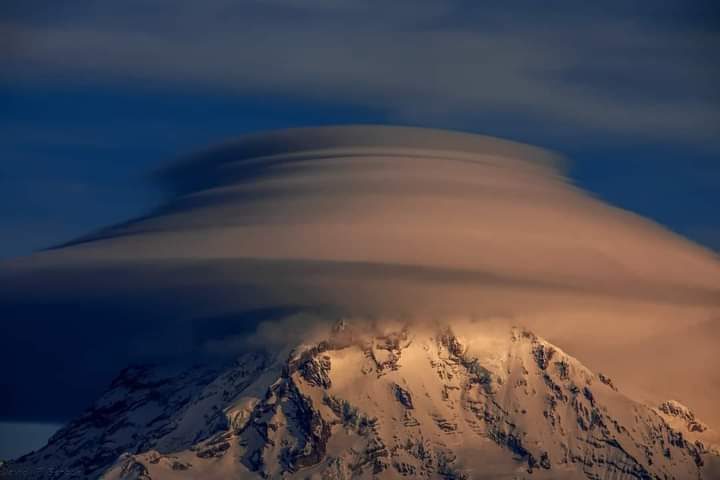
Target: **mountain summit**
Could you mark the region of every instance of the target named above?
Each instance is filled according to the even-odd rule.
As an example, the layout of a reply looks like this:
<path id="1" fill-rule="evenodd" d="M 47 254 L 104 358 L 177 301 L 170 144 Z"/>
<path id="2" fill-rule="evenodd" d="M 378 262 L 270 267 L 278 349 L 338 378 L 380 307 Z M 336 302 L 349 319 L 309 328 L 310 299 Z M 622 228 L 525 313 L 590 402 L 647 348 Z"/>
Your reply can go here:
<path id="1" fill-rule="evenodd" d="M 184 368 L 137 366 L 124 369 L 93 407 L 53 436 L 46 447 L 0 467 L 0 477 L 61 480 L 86 478 L 129 479 L 317 478 L 328 479 L 413 477 L 447 479 L 711 479 L 718 471 L 717 435 L 677 401 L 664 402 L 657 410 L 626 397 L 605 375 L 593 373 L 559 348 L 523 329 L 484 333 L 482 323 L 475 326 L 477 334 L 463 335 L 448 327 L 407 326 L 371 334 L 343 321 L 324 340 L 273 353 L 247 352 L 226 366 Z"/>

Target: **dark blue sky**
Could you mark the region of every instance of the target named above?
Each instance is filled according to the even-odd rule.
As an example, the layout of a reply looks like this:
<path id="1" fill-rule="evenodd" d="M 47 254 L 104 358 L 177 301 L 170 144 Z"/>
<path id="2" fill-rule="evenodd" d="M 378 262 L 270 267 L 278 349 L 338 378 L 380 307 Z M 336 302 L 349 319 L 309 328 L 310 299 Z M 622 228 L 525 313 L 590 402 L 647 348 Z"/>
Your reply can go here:
<path id="1" fill-rule="evenodd" d="M 712 2 L 608 2 L 602 9 L 555 1 L 539 7 L 533 2 L 513 2 L 502 8 L 460 1 L 369 2 L 310 0 L 162 2 L 132 0 L 128 2 L 75 2 L 71 5 L 42 1 L 6 2 L 0 10 L 0 25 L 9 40 L 0 50 L 4 67 L 0 82 L 0 258 L 22 255 L 145 211 L 161 199 L 148 174 L 175 157 L 245 132 L 287 127 L 344 123 L 387 123 L 450 128 L 495 135 L 555 149 L 570 159 L 569 173 L 578 184 L 614 204 L 649 217 L 711 248 L 720 249 L 720 126 L 717 9 Z"/>

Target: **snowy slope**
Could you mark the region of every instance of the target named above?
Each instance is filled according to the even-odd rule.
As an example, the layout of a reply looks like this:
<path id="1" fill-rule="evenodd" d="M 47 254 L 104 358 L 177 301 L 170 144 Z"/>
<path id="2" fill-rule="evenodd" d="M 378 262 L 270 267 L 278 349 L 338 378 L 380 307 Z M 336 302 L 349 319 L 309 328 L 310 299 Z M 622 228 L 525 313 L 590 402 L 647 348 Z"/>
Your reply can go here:
<path id="1" fill-rule="evenodd" d="M 325 341 L 274 354 L 248 353 L 222 369 L 196 368 L 177 371 L 159 368 L 137 367 L 125 369 L 92 409 L 56 434 L 45 448 L 1 467 L 2 478 L 210 479 L 233 478 L 316 478 L 321 479 L 418 477 L 422 478 L 645 479 L 686 479 L 713 478 L 718 456 L 711 430 L 677 402 L 667 402 L 654 409 L 624 396 L 607 377 L 594 373 L 556 347 L 520 328 L 497 333 L 477 327 L 464 332 L 443 326 L 432 328 L 414 326 L 373 334 L 354 332 L 353 326 L 342 321 Z"/>

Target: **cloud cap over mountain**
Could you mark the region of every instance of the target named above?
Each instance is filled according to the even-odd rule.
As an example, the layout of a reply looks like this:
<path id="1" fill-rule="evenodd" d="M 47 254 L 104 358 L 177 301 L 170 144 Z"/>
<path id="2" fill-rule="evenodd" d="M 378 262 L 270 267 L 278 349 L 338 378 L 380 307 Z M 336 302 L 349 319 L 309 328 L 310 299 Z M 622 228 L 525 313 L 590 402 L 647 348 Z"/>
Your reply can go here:
<path id="1" fill-rule="evenodd" d="M 55 249 L 4 264 L 0 277 L 0 313 L 9 320 L 0 360 L 17 365 L 2 376 L 10 395 L 2 404 L 2 416 L 27 416 L 39 407 L 31 399 L 49 387 L 66 388 L 50 416 L 66 414 L 116 369 L 137 358 L 183 356 L 250 333 L 259 322 L 309 311 L 360 317 L 430 319 L 439 315 L 506 319 L 511 323 L 527 324 L 571 351 L 588 350 L 589 363 L 596 368 L 621 358 L 627 362 L 620 379 L 649 394 L 689 391 L 698 380 L 717 385 L 718 374 L 703 366 L 714 355 L 704 339 L 718 337 L 712 322 L 720 308 L 720 267 L 714 255 L 637 216 L 607 206 L 573 186 L 562 174 L 562 160 L 544 150 L 480 136 L 435 130 L 395 127 L 355 126 L 289 130 L 241 138 L 184 159 L 157 175 L 171 196 L 165 205 L 143 217 L 87 236 Z M 666 366 L 655 354 L 640 358 L 636 353 L 672 339 L 680 359 Z M 692 365 L 698 373 L 668 386 L 659 380 L 672 369 L 686 372 Z M 699 399 L 682 399 L 710 419 Z M 28 375 L 45 379 L 41 383 L 19 387 Z"/>

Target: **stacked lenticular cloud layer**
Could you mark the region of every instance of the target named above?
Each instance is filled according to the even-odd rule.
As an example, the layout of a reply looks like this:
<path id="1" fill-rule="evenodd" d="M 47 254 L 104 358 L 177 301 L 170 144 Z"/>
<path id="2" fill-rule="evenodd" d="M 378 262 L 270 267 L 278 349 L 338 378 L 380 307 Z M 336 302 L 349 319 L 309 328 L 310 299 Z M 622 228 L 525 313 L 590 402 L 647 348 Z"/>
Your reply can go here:
<path id="1" fill-rule="evenodd" d="M 146 217 L 85 237 L 49 254 L 52 258 L 77 260 L 240 259 L 259 261 L 299 261 L 413 268 L 455 274 L 474 274 L 492 280 L 632 294 L 620 282 L 633 281 L 639 295 L 656 288 L 679 301 L 712 298 L 720 270 L 708 253 L 635 216 L 604 205 L 572 186 L 557 168 L 561 161 L 546 151 L 481 136 L 433 130 L 390 127 L 337 127 L 289 130 L 240 138 L 183 161 L 159 174 L 162 182 L 173 195 L 168 203 Z"/>

